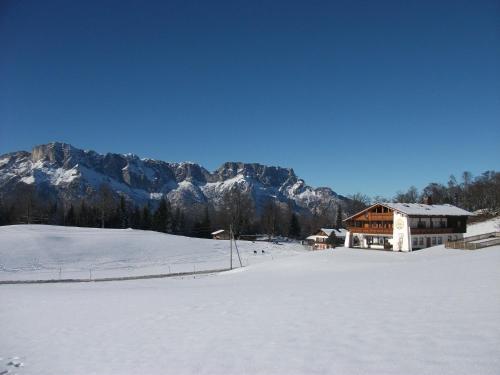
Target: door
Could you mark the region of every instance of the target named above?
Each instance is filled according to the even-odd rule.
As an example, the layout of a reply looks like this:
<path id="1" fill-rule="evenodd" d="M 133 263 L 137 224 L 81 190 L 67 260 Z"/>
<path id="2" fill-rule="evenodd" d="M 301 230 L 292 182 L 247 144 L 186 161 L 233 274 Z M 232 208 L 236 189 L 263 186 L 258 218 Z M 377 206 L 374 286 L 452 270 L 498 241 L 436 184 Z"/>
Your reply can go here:
<path id="1" fill-rule="evenodd" d="M 431 239 L 429 236 L 426 240 L 426 247 L 431 247 Z"/>

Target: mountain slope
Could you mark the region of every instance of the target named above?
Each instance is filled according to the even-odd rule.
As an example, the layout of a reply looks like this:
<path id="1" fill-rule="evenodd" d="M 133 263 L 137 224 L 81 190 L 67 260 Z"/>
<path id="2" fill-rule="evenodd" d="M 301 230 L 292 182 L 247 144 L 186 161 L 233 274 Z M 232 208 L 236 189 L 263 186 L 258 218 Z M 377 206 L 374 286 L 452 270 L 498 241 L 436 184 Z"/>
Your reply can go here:
<path id="1" fill-rule="evenodd" d="M 210 204 L 217 208 L 225 193 L 236 186 L 251 195 L 258 211 L 270 199 L 287 204 L 291 204 L 296 211 L 309 212 L 335 207 L 347 199 L 328 188 L 312 188 L 294 174 L 293 169 L 250 163 L 227 162 L 215 171 L 210 172 L 198 164 L 186 162 L 182 163 L 172 163 L 150 159 L 142 159 L 133 154 L 100 154 L 93 151 L 85 151 L 64 143 L 56 142 L 34 147 L 31 152 L 19 151 L 0 156 L 0 192 L 7 196 L 23 185 L 33 185 L 38 192 L 50 197 L 71 201 L 92 197 L 104 183 L 116 194 L 124 195 L 133 202 L 140 205 L 166 197 L 176 206 L 186 209 L 198 205 Z"/>

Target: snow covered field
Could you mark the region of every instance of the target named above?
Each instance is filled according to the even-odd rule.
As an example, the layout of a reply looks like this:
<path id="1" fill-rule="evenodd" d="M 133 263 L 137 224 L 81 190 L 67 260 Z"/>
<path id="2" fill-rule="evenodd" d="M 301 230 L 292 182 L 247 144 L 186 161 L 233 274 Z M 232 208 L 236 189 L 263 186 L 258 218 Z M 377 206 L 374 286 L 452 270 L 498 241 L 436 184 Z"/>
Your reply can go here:
<path id="1" fill-rule="evenodd" d="M 181 278 L 81 284 L 0 285 L 0 325 L 2 329 L 0 344 L 0 373 L 6 370 L 21 374 L 312 374 L 500 374 L 500 246 L 473 251 L 451 250 L 439 246 L 410 253 L 398 253 L 370 250 L 344 249 L 310 252 L 288 249 L 272 260 L 252 264 L 248 267 L 214 275 Z M 2 246 L 0 253 L 5 260 L 15 264 L 16 253 L 5 253 Z M 73 262 L 79 264 L 83 256 Z"/>
<path id="2" fill-rule="evenodd" d="M 89 278 L 134 276 L 228 268 L 230 260 L 229 241 L 219 241 L 170 235 L 149 231 L 133 230 L 82 228 L 39 225 L 15 225 L 0 227 L 0 280 L 19 280 L 73 278 Z M 297 243 L 274 244 L 265 242 L 237 241 L 244 266 L 297 254 L 304 253 L 308 249 Z M 233 247 L 233 264 L 239 264 L 236 252 Z"/>
<path id="3" fill-rule="evenodd" d="M 468 225 L 467 230 L 467 232 L 465 236 L 472 236 L 487 233 L 496 232 L 500 231 L 500 217 L 496 217 L 496 218 L 483 222 L 477 223 L 470 225 Z"/>

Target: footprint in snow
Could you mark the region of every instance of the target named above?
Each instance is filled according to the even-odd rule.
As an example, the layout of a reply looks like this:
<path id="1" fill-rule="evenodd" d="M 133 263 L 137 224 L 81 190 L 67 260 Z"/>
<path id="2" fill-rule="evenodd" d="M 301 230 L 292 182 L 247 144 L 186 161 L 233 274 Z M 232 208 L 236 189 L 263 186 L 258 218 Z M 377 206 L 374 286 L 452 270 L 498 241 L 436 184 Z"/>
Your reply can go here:
<path id="1" fill-rule="evenodd" d="M 24 365 L 24 364 L 16 359 L 14 359 L 10 361 L 7 364 L 7 366 L 12 366 L 17 368 L 25 366 Z"/>

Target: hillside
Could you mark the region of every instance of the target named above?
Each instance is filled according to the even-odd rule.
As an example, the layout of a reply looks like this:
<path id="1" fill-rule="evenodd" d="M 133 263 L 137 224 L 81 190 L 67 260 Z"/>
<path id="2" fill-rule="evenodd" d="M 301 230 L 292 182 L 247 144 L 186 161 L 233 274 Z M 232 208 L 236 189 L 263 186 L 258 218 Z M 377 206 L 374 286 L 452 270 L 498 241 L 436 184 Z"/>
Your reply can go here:
<path id="1" fill-rule="evenodd" d="M 121 374 L 125 373 L 154 374 L 320 374 L 497 375 L 500 369 L 500 272 L 500 246 L 473 251 L 449 250 L 440 246 L 411 253 L 399 253 L 338 248 L 332 251 L 311 252 L 281 257 L 230 272 L 205 277 L 80 284 L 24 285 L 0 285 L 0 322 L 2 329 L 0 371 L 11 370 L 19 374 Z M 43 261 L 68 255 L 77 265 L 82 259 L 77 245 L 70 246 L 66 254 L 60 253 L 71 243 L 66 234 L 39 227 L 45 234 L 17 237 L 22 243 L 7 258 L 16 257 L 24 251 L 32 256 L 37 248 L 43 249 Z M 195 257 L 206 251 L 217 254 L 217 248 L 177 238 L 172 244 L 186 244 L 182 251 Z M 95 253 L 110 252 L 105 240 L 77 230 L 64 227 L 88 246 L 94 241 L 105 248 L 95 249 Z M 153 237 L 148 244 L 159 246 L 168 237 L 147 233 L 132 236 Z M 121 246 L 132 240 L 126 231 L 116 231 L 128 241 L 112 242 Z M 129 250 L 123 248 L 123 258 L 130 256 Z M 113 257 L 118 256 L 120 249 L 116 248 Z M 6 258 L 5 246 L 0 253 Z"/>
<path id="2" fill-rule="evenodd" d="M 93 278 L 132 276 L 224 268 L 229 267 L 230 257 L 229 241 L 220 241 L 176 236 L 149 231 L 133 230 L 82 228 L 41 225 L 16 225 L 0 227 L 0 280 L 79 278 L 88 278 L 91 271 Z M 238 246 L 244 265 L 248 265 L 306 252 L 305 247 L 297 243 L 276 244 L 265 242 L 238 241 Z M 233 261 L 235 266 L 239 265 L 236 252 L 233 247 Z"/>

